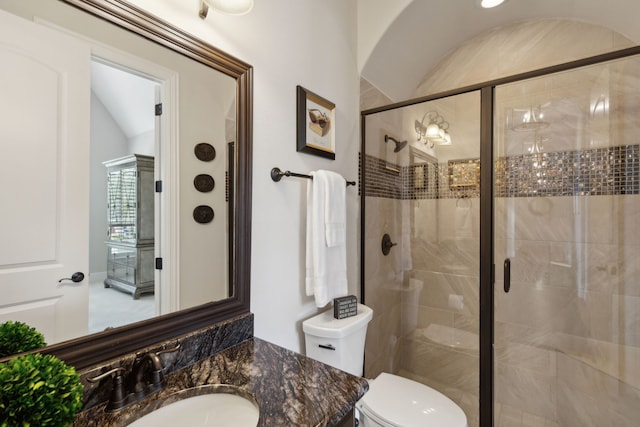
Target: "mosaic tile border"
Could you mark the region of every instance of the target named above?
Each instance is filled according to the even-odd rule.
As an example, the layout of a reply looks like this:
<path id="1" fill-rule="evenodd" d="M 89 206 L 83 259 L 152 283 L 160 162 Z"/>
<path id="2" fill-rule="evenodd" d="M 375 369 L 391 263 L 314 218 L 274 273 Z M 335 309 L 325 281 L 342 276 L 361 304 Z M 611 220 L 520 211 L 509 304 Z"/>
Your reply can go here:
<path id="1" fill-rule="evenodd" d="M 365 155 L 365 171 L 366 175 L 365 186 L 365 192 L 366 196 L 406 200 L 410 200 L 448 198 L 479 197 L 479 187 L 450 187 L 449 165 L 447 163 L 425 162 L 408 166 L 402 166 L 390 163 L 370 155 Z M 359 169 L 361 175 L 361 166 L 362 162 L 360 161 Z M 362 174 L 359 181 L 362 182 Z"/>
<path id="2" fill-rule="evenodd" d="M 626 145 L 577 151 L 554 152 L 503 157 L 497 159 L 495 169 L 495 197 L 507 197 L 615 195 L 640 194 L 640 145 Z M 459 198 L 465 197 L 476 198 L 480 196 L 479 187 L 450 187 L 449 163 L 428 162 L 406 166 L 399 166 L 366 154 L 364 158 L 365 182 L 365 194 L 369 196 L 405 200 Z M 362 183 L 362 155 L 360 155 L 359 170 Z"/>
<path id="3" fill-rule="evenodd" d="M 567 196 L 608 195 L 640 194 L 640 144 L 584 150 L 530 154 L 500 158 L 496 161 L 495 176 L 495 197 Z"/>

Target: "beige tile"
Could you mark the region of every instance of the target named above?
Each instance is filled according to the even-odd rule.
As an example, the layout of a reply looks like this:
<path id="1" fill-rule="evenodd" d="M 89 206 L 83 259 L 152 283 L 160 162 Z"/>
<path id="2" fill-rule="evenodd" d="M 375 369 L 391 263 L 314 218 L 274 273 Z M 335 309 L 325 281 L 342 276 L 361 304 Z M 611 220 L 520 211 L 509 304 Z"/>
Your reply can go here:
<path id="1" fill-rule="evenodd" d="M 549 243 L 538 241 L 516 240 L 514 244 L 512 256 L 505 253 L 503 257 L 496 255 L 497 266 L 502 266 L 503 259 L 509 257 L 511 261 L 511 281 L 534 284 L 546 284 L 550 281 L 548 280 L 549 270 Z M 497 268 L 501 275 L 503 269 Z"/>
<path id="2" fill-rule="evenodd" d="M 571 289 L 519 282 L 512 282 L 509 293 L 505 293 L 499 289 L 495 296 L 495 320 L 501 322 L 512 323 L 549 330 L 553 330 L 555 323 L 559 322 L 564 312 L 575 300 L 575 292 Z"/>
<path id="3" fill-rule="evenodd" d="M 495 398 L 504 405 L 508 405 L 514 408 L 518 408 L 529 413 L 549 419 L 554 419 L 556 415 L 556 386 L 555 375 L 551 376 L 546 376 L 531 370 L 519 368 L 497 363 L 495 375 Z"/>
<path id="4" fill-rule="evenodd" d="M 502 404 L 499 402 L 494 400 L 494 424 L 498 424 L 496 423 L 499 422 L 502 411 Z"/>
<path id="5" fill-rule="evenodd" d="M 462 394 L 461 400 L 455 401 L 462 409 L 465 413 L 469 426 L 479 424 L 479 398 L 477 394 L 476 394 L 466 392 Z"/>
<path id="6" fill-rule="evenodd" d="M 562 333 L 600 340 L 607 341 L 611 341 L 612 337 L 611 326 L 612 328 L 612 295 L 607 293 L 590 292 L 585 289 L 577 288 L 573 293 L 570 299 L 566 302 L 564 306 L 558 308 L 558 312 L 554 319 L 554 326 L 555 330 Z"/>
<path id="7" fill-rule="evenodd" d="M 591 427 L 612 426 L 610 415 L 606 405 L 596 399 L 592 396 L 578 392 L 560 381 L 558 388 L 558 421 L 561 426 L 573 427 L 574 426 Z"/>
<path id="8" fill-rule="evenodd" d="M 505 342 L 511 342 L 540 347 L 545 347 L 558 348 L 554 346 L 556 342 L 553 330 L 548 323 L 548 328 L 543 327 L 543 325 L 527 325 L 497 321 L 494 328 L 495 342 L 498 346 Z"/>
<path id="9" fill-rule="evenodd" d="M 373 108 L 384 105 L 391 104 L 392 100 L 386 96 L 379 90 L 368 81 L 361 77 L 360 80 L 360 109 L 365 110 Z"/>
<path id="10" fill-rule="evenodd" d="M 612 306 L 612 326 L 613 334 L 612 341 L 625 346 L 640 348 L 640 296 L 633 296 L 617 295 L 613 297 Z M 640 376 L 640 371 L 637 375 Z"/>
<path id="11" fill-rule="evenodd" d="M 522 418 L 522 427 L 545 427 L 545 425 L 547 421 L 545 418 L 541 417 L 531 414 L 524 412 Z"/>
<path id="12" fill-rule="evenodd" d="M 417 239 L 413 239 L 411 244 L 412 260 L 414 269 L 451 274 L 473 276 L 477 276 L 479 271 L 478 240 L 468 239 L 427 240 Z"/>
<path id="13" fill-rule="evenodd" d="M 428 73 L 418 87 L 416 96 L 435 93 L 543 67 L 597 54 L 633 45 L 632 41 L 604 27 L 583 22 L 554 19 L 521 22 L 492 30 L 478 37 L 469 40 L 448 56 Z M 564 46 L 573 46 L 571 52 L 567 52 Z"/>
<path id="14" fill-rule="evenodd" d="M 494 348 L 495 358 L 496 362 L 510 367 L 526 369 L 534 373 L 548 377 L 552 377 L 556 375 L 556 351 L 550 349 L 508 341 L 496 343 Z"/>
<path id="15" fill-rule="evenodd" d="M 612 244 L 617 233 L 616 228 L 618 224 L 615 220 L 613 199 L 610 195 L 603 197 L 584 197 L 576 198 L 576 206 L 574 214 L 584 218 L 586 223 L 580 224 L 583 231 L 582 235 L 576 235 L 576 242 L 582 242 L 608 244 Z"/>
<path id="16" fill-rule="evenodd" d="M 477 394 L 479 389 L 479 364 L 478 357 L 467 353 L 452 350 L 440 345 L 428 343 L 422 340 L 404 340 L 403 353 L 403 368 L 413 374 L 427 378 L 431 381 L 449 386 L 473 394 Z"/>
<path id="17" fill-rule="evenodd" d="M 612 293 L 618 280 L 617 256 L 618 248 L 609 244 L 574 243 L 564 242 L 551 244 L 550 268 L 549 285 L 571 287 L 576 289 L 583 288 L 592 292 Z"/>
<path id="18" fill-rule="evenodd" d="M 614 248 L 614 254 L 612 257 L 616 263 L 612 272 L 614 276 L 614 293 L 622 295 L 636 296 L 640 296 L 640 262 L 637 261 L 640 259 L 640 246 L 632 245 L 626 245 Z M 640 212 L 640 207 L 638 207 L 638 212 Z M 638 240 L 636 244 L 640 243 Z"/>
<path id="19" fill-rule="evenodd" d="M 502 404 L 501 407 L 500 415 L 496 422 L 496 427 L 522 427 L 522 411 L 519 409 L 510 405 Z"/>
<path id="20" fill-rule="evenodd" d="M 418 328 L 423 329 L 427 327 L 432 323 L 452 327 L 454 326 L 454 313 L 448 310 L 438 309 L 424 306 L 420 305 L 418 313 Z"/>
<path id="21" fill-rule="evenodd" d="M 598 367 L 566 355 L 558 354 L 558 384 L 566 385 L 566 389 L 595 401 L 602 406 L 624 418 L 633 419 L 640 419 L 640 389 L 621 378 L 616 378 L 605 373 Z"/>
<path id="22" fill-rule="evenodd" d="M 519 198 L 496 198 L 495 203 L 495 229 L 496 237 L 503 239 L 510 239 L 536 241 L 574 241 L 574 225 L 575 219 L 573 211 L 573 202 L 571 197 L 556 197 L 550 198 L 523 197 Z"/>
<path id="23" fill-rule="evenodd" d="M 478 316 L 479 312 L 479 300 L 478 277 L 473 277 L 460 275 L 439 273 L 424 271 L 413 271 L 414 276 L 424 283 L 424 287 L 420 295 L 420 304 L 424 306 L 445 310 L 473 317 Z M 461 307 L 456 304 L 457 299 L 463 303 Z"/>
<path id="24" fill-rule="evenodd" d="M 615 212 L 615 216 L 618 227 L 616 231 L 616 243 L 625 246 L 634 246 L 638 247 L 640 242 L 634 237 L 640 235 L 640 195 L 614 196 L 614 203 L 617 208 Z M 637 134 L 632 137 L 638 138 Z"/>
<path id="25" fill-rule="evenodd" d="M 394 372 L 396 365 L 400 363 L 399 351 L 401 346 L 400 337 L 400 307 L 398 303 L 394 306 L 390 306 L 387 310 L 373 308 L 374 312 L 374 316 L 367 328 L 367 334 L 365 342 L 365 375 L 368 377 L 376 377 L 381 371 Z"/>
<path id="26" fill-rule="evenodd" d="M 466 331 L 468 331 L 479 335 L 479 316 L 467 316 L 462 314 L 454 313 L 453 319 L 454 319 L 453 327 Z"/>

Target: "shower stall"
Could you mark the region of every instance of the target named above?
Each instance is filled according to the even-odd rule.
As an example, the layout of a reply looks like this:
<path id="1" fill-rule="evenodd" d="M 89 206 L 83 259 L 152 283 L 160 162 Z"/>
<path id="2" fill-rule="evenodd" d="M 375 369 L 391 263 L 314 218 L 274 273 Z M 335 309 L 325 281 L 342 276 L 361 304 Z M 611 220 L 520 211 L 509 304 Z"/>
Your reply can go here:
<path id="1" fill-rule="evenodd" d="M 365 377 L 372 378 L 385 371 L 412 378 L 445 394 L 465 410 L 470 426 L 637 426 L 640 421 L 640 129 L 640 48 L 634 48 L 362 112 L 361 187 L 362 225 L 362 299 L 375 312 L 366 336 Z"/>

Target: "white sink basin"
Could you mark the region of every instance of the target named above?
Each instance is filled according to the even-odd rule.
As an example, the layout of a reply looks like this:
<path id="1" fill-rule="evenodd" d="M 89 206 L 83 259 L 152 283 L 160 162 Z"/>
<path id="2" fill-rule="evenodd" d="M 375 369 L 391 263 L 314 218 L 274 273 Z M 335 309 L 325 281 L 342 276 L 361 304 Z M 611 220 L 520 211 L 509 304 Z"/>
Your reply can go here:
<path id="1" fill-rule="evenodd" d="M 259 410 L 257 404 L 250 398 L 230 392 L 228 388 L 200 388 L 185 390 L 171 395 L 163 402 L 170 402 L 129 424 L 130 427 L 159 427 L 166 426 L 170 427 L 183 426 L 195 427 L 220 426 L 256 427 L 259 417 Z M 201 394 L 193 395 L 192 390 L 199 390 L 196 392 Z"/>

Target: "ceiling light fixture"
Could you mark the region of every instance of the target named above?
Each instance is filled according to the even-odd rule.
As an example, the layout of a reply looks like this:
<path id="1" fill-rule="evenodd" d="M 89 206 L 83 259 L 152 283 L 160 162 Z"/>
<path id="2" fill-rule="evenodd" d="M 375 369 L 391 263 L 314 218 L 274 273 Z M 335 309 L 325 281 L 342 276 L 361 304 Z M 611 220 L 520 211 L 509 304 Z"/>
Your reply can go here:
<path id="1" fill-rule="evenodd" d="M 533 141 L 526 149 L 525 158 L 531 165 L 538 184 L 543 185 L 547 183 L 546 174 L 546 170 L 547 164 L 546 155 L 543 151 L 542 143 L 548 140 L 548 138 L 540 136 L 536 131 Z"/>
<path id="2" fill-rule="evenodd" d="M 504 0 L 478 0 L 478 4 L 483 8 L 491 8 L 496 7 L 500 5 L 506 1 Z"/>
<path id="3" fill-rule="evenodd" d="M 209 7 L 219 12 L 230 15 L 242 15 L 252 11 L 254 0 L 201 0 L 199 14 L 200 18 L 205 19 L 208 13 Z"/>
<path id="4" fill-rule="evenodd" d="M 535 131 L 549 127 L 550 123 L 544 120 L 544 115 L 541 104 L 537 106 L 531 106 L 525 109 L 514 108 L 510 109 L 507 121 L 511 130 L 521 132 Z"/>

